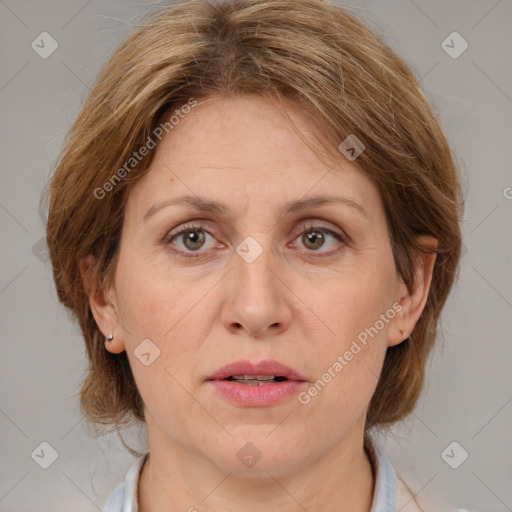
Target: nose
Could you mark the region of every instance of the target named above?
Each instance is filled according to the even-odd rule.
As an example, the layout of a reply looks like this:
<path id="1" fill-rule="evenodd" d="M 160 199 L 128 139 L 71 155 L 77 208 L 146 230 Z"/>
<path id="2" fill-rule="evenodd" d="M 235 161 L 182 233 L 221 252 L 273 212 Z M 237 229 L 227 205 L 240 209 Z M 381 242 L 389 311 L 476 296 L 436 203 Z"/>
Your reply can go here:
<path id="1" fill-rule="evenodd" d="M 262 339 L 276 336 L 287 330 L 291 323 L 292 314 L 290 300 L 291 292 L 286 284 L 278 263 L 273 256 L 271 249 L 265 247 L 260 255 L 252 262 L 247 261 L 236 252 L 233 257 L 233 268 L 226 277 L 226 298 L 222 308 L 221 319 L 227 330 L 234 334 L 244 334 L 255 338 Z"/>

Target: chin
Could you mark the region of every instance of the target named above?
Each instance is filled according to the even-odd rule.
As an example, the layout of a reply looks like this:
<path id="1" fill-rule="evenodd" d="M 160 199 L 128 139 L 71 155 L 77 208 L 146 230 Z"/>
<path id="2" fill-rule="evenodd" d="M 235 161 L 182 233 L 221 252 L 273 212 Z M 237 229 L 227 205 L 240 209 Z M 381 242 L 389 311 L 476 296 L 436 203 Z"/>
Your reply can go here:
<path id="1" fill-rule="evenodd" d="M 219 437 L 213 453 L 205 454 L 212 462 L 222 469 L 235 475 L 246 477 L 269 477 L 268 472 L 273 476 L 288 473 L 301 466 L 306 458 L 311 457 L 312 443 L 303 441 L 303 432 L 297 439 L 283 427 L 278 427 L 274 424 L 257 426 L 251 425 L 243 425 L 238 428 L 232 428 L 228 429 L 234 438 L 223 436 L 221 443 Z"/>

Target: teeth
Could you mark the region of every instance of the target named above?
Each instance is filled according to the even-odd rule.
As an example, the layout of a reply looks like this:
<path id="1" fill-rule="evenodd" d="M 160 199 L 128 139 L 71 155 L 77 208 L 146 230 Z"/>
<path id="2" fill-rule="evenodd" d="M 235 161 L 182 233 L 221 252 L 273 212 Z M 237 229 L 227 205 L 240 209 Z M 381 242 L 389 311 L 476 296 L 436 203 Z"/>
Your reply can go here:
<path id="1" fill-rule="evenodd" d="M 237 383 L 246 385 L 251 386 L 261 386 L 268 385 L 277 381 L 272 380 L 269 380 L 263 381 L 255 379 L 251 379 L 253 380 L 237 380 Z"/>
<path id="2" fill-rule="evenodd" d="M 266 381 L 275 379 L 276 375 L 249 375 L 243 374 L 245 375 L 235 375 L 231 377 L 235 380 L 251 380 Z"/>
<path id="3" fill-rule="evenodd" d="M 231 378 L 239 383 L 250 386 L 256 386 L 267 385 L 278 381 L 275 380 L 276 375 L 249 375 L 246 374 L 242 375 L 235 375 Z"/>

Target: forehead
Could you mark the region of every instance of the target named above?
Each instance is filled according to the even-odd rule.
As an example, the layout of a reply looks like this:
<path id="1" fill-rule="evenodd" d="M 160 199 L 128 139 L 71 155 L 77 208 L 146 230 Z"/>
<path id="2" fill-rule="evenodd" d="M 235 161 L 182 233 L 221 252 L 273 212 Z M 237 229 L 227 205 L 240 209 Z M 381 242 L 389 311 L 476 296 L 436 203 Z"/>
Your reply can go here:
<path id="1" fill-rule="evenodd" d="M 377 189 L 361 170 L 342 155 L 327 155 L 319 141 L 325 134 L 324 128 L 301 110 L 300 106 L 290 100 L 285 103 L 286 112 L 291 119 L 292 125 L 279 106 L 270 99 L 257 96 L 211 99 L 201 103 L 181 118 L 178 124 L 164 136 L 157 148 L 150 168 L 144 177 L 132 187 L 128 201 L 129 208 L 137 210 L 139 218 L 156 202 L 183 195 L 194 195 L 211 198 L 233 205 L 233 211 L 243 212 L 253 201 L 259 205 L 289 202 L 312 195 L 341 194 L 368 206 L 379 201 Z"/>

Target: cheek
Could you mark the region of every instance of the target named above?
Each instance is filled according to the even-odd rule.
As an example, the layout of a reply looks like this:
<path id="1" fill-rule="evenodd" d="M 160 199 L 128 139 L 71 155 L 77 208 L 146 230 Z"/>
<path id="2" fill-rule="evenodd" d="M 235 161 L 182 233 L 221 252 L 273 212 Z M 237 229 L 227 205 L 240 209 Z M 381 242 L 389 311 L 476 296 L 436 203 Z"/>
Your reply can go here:
<path id="1" fill-rule="evenodd" d="M 197 365 L 198 346 L 202 331 L 206 326 L 197 315 L 198 306 L 192 307 L 199 299 L 194 291 L 185 292 L 177 283 L 151 277 L 141 273 L 136 277 L 132 277 L 125 287 L 120 287 L 119 307 L 125 318 L 125 346 L 136 384 L 145 405 L 145 409 L 152 417 L 159 418 L 159 422 L 165 423 L 181 411 L 190 409 L 194 402 L 186 390 L 190 389 L 190 374 Z M 175 435 L 185 436 L 186 430 L 180 422 L 169 422 L 166 428 Z"/>
<path id="2" fill-rule="evenodd" d="M 322 339 L 317 342 L 311 355 L 312 359 L 317 361 L 316 370 L 317 384 L 303 400 L 320 398 L 317 405 L 332 411 L 346 409 L 357 410 L 368 402 L 375 389 L 387 346 L 387 331 L 395 312 L 392 307 L 394 286 L 394 269 L 392 261 L 383 259 L 382 263 L 368 264 L 363 267 L 353 268 L 337 278 L 330 280 L 331 284 L 316 289 L 318 293 L 310 295 L 324 324 Z"/>
<path id="3" fill-rule="evenodd" d="M 331 345 L 340 349 L 366 329 L 371 327 L 392 305 L 394 288 L 394 267 L 387 260 L 380 263 L 368 263 L 347 268 L 322 280 L 320 286 L 309 286 L 306 295 L 311 308 L 321 321 L 328 341 L 327 345 Z"/>
<path id="4" fill-rule="evenodd" d="M 162 264 L 161 258 L 138 251 L 135 246 L 131 248 L 127 245 L 122 248 L 122 253 L 116 274 L 116 284 L 119 312 L 130 338 L 139 337 L 162 340 L 166 333 L 171 334 L 180 320 L 184 318 L 194 301 L 195 290 L 193 284 L 185 282 L 176 272 L 171 272 L 167 266 Z"/>
<path id="5" fill-rule="evenodd" d="M 193 283 L 168 273 L 164 276 L 148 262 L 147 265 L 137 263 L 135 258 L 127 259 L 120 265 L 116 283 L 118 310 L 121 317 L 126 349 L 135 379 L 142 395 L 146 403 L 146 396 L 152 403 L 168 395 L 170 391 L 180 392 L 173 378 L 187 387 L 191 376 L 191 369 L 196 368 L 201 342 L 210 330 L 213 307 L 207 294 L 213 283 Z M 147 366 L 141 362 L 142 354 L 148 354 L 146 362 L 152 361 Z"/>

